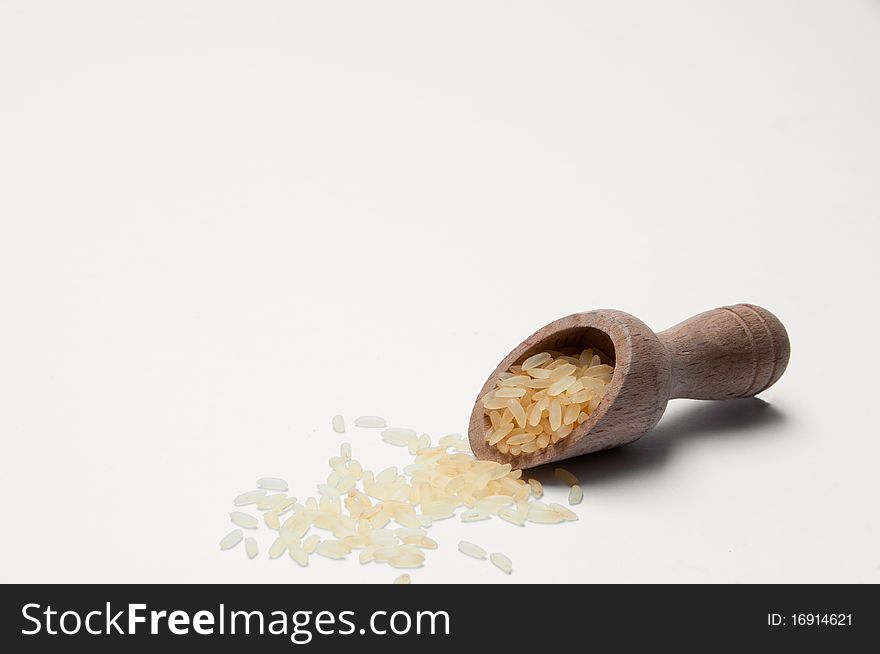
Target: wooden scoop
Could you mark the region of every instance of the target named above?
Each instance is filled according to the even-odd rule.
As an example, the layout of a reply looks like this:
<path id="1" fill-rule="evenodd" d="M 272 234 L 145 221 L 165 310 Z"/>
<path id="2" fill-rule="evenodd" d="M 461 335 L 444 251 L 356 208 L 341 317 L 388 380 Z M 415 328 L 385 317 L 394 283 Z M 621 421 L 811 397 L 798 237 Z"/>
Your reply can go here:
<path id="1" fill-rule="evenodd" d="M 767 310 L 751 304 L 738 304 L 703 312 L 657 335 L 636 317 L 618 310 L 598 310 L 570 315 L 548 324 L 529 337 L 500 362 L 481 389 L 472 413 L 469 426 L 470 445 L 477 458 L 512 464 L 516 468 L 528 468 L 634 442 L 654 427 L 660 419 L 670 398 L 682 398 L 718 400 L 753 396 L 774 384 L 785 371 L 790 355 L 789 338 L 781 322 Z M 494 388 L 499 374 L 540 351 L 573 348 L 598 350 L 614 362 L 615 370 L 602 399 L 595 411 L 566 437 L 542 450 L 515 456 L 502 453 L 485 441 L 491 425 L 480 399 Z"/>

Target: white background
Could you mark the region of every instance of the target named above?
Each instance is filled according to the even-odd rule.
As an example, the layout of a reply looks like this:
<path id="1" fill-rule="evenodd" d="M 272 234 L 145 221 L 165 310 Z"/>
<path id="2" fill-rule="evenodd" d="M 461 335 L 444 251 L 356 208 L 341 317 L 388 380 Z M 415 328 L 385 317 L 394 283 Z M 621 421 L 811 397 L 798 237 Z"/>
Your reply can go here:
<path id="1" fill-rule="evenodd" d="M 299 498 L 315 491 L 342 439 L 330 432 L 331 415 L 373 413 L 436 436 L 465 429 L 475 395 L 496 362 L 534 329 L 567 313 L 609 306 L 629 311 L 659 330 L 704 309 L 741 301 L 765 305 L 786 323 L 794 347 L 789 370 L 763 400 L 723 405 L 676 400 L 656 432 L 630 447 L 572 462 L 587 492 L 576 524 L 517 528 L 507 523 L 439 523 L 430 533 L 441 543 L 413 582 L 880 581 L 876 304 L 880 178 L 880 4 L 872 1 L 634 2 L 33 2 L 1 0 L 0 5 L 0 476 L 0 581 L 207 582 L 391 582 L 396 570 L 314 557 L 309 568 L 217 550 L 234 496 L 265 474 L 286 477 Z M 375 431 L 349 430 L 356 458 L 374 469 L 407 462 L 406 454 L 381 443 Z M 461 537 L 510 555 L 516 569 L 511 577 L 455 551 Z M 564 489 L 550 485 L 551 500 L 562 500 Z"/>

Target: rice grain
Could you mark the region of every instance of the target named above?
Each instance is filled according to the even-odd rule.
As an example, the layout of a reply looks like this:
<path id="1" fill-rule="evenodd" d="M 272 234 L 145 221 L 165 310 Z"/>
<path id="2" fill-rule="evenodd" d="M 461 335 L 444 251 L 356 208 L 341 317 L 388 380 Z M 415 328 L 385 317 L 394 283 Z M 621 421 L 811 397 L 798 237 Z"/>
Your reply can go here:
<path id="1" fill-rule="evenodd" d="M 227 550 L 232 548 L 242 541 L 243 537 L 243 532 L 239 529 L 234 529 L 221 539 L 220 544 L 220 550 Z"/>
<path id="2" fill-rule="evenodd" d="M 302 549 L 306 554 L 310 554 L 314 553 L 320 541 L 320 536 L 313 534 L 302 541 Z"/>
<path id="3" fill-rule="evenodd" d="M 460 516 L 462 522 L 473 522 L 478 521 L 490 519 L 490 515 L 487 513 L 483 513 L 475 509 L 469 509 L 464 511 Z"/>
<path id="4" fill-rule="evenodd" d="M 555 503 L 551 503 L 550 506 L 551 509 L 559 513 L 565 520 L 570 521 L 574 521 L 578 520 L 577 514 L 576 514 L 565 506 Z"/>
<path id="5" fill-rule="evenodd" d="M 508 557 L 501 553 L 492 553 L 490 556 L 491 563 L 508 575 L 512 573 L 512 562 Z"/>
<path id="6" fill-rule="evenodd" d="M 264 521 L 266 525 L 269 529 L 276 530 L 280 529 L 280 522 L 277 514 L 273 511 L 269 511 L 264 514 Z"/>
<path id="7" fill-rule="evenodd" d="M 317 496 L 305 498 L 301 504 L 286 494 L 287 482 L 278 478 L 258 479 L 259 489 L 236 496 L 235 505 L 253 504 L 262 512 L 266 527 L 278 533 L 268 550 L 269 558 L 276 559 L 286 552 L 298 565 L 306 566 L 312 553 L 339 560 L 358 550 L 360 564 L 374 562 L 400 568 L 415 568 L 424 565 L 427 552 L 438 548 L 438 543 L 425 532 L 435 521 L 453 517 L 460 507 L 462 523 L 497 517 L 519 526 L 528 523 L 549 524 L 578 519 L 568 508 L 539 501 L 544 487 L 535 479 L 524 480 L 522 470 L 489 460 L 477 460 L 470 451 L 469 442 L 461 434 L 447 434 L 433 447 L 429 435 L 416 436 L 415 430 L 384 427 L 381 436 L 388 443 L 408 446 L 413 459 L 401 469 L 393 465 L 375 473 L 351 458 L 350 443 L 341 443 L 339 455 L 329 458 L 330 471 Z M 528 389 L 520 396 L 503 398 L 503 407 L 489 414 L 493 431 L 503 435 L 497 446 L 508 448 L 512 454 L 540 449 L 570 433 L 571 425 L 563 425 L 555 432 L 549 432 L 551 407 L 558 403 L 564 421 L 572 417 L 570 390 L 577 395 L 592 387 L 592 379 L 569 374 L 579 361 L 567 356 L 547 359 L 547 368 L 536 367 L 526 372 L 516 365 L 500 377 L 505 389 Z M 244 538 L 240 528 L 255 529 L 260 520 L 242 511 L 233 511 L 229 517 L 239 528 L 222 539 L 221 548 L 230 549 Z M 539 394 L 540 414 L 537 424 L 531 426 L 531 415 L 516 399 L 530 399 Z M 460 541 L 459 550 L 474 558 L 487 559 L 486 551 L 470 542 Z M 504 554 L 492 554 L 492 563 L 509 574 L 513 566 Z M 541 369 L 547 372 L 546 385 L 531 389 L 529 382 Z M 246 554 L 253 559 L 258 553 L 256 539 L 245 539 Z M 546 394 L 554 383 L 566 387 L 553 397 Z M 566 481 L 578 480 L 565 470 L 556 474 Z M 330 538 L 309 532 L 312 528 L 333 534 Z M 571 484 L 570 498 L 580 490 L 578 484 Z"/>
<path id="8" fill-rule="evenodd" d="M 460 541 L 458 545 L 459 551 L 468 556 L 478 559 L 485 559 L 487 555 L 485 550 L 477 545 L 467 541 Z"/>
<path id="9" fill-rule="evenodd" d="M 578 479 L 574 474 L 569 471 L 565 469 L 560 467 L 561 468 L 555 468 L 554 473 L 557 479 L 570 486 L 574 486 L 580 483 Z"/>
<path id="10" fill-rule="evenodd" d="M 543 495 L 543 486 L 539 480 L 533 478 L 529 478 L 527 483 L 530 485 L 531 493 L 536 499 L 540 499 Z"/>
<path id="11" fill-rule="evenodd" d="M 240 527 L 248 529 L 256 529 L 258 524 L 257 518 L 255 517 L 239 511 L 234 511 L 230 513 L 230 518 L 233 523 L 234 524 Z"/>
<path id="12" fill-rule="evenodd" d="M 417 438 L 417 433 L 413 430 L 405 428 L 390 428 L 382 431 L 381 436 L 384 441 L 395 446 L 407 446 L 411 439 Z"/>
<path id="13" fill-rule="evenodd" d="M 410 568 L 421 567 L 425 559 L 414 554 L 402 554 L 397 556 L 393 557 L 388 560 L 389 565 L 396 568 Z"/>
<path id="14" fill-rule="evenodd" d="M 269 549 L 268 552 L 270 559 L 275 559 L 281 556 L 287 548 L 287 544 L 283 538 L 280 537 L 275 539 Z"/>
<path id="15" fill-rule="evenodd" d="M 361 416 L 356 418 L 354 422 L 355 426 L 363 428 L 385 428 L 387 424 L 384 418 L 377 416 Z"/>
<path id="16" fill-rule="evenodd" d="M 274 510 L 275 508 L 280 506 L 287 501 L 288 497 L 285 493 L 276 493 L 278 494 L 267 495 L 256 501 L 256 508 L 259 510 Z"/>
<path id="17" fill-rule="evenodd" d="M 255 503 L 267 494 L 267 491 L 261 489 L 246 492 L 241 494 L 235 498 L 233 502 L 235 506 L 244 506 Z"/>
<path id="18" fill-rule="evenodd" d="M 333 559 L 341 559 L 351 553 L 351 548 L 347 545 L 337 540 L 327 539 L 329 540 L 324 540 L 317 544 L 316 550 L 318 554 Z"/>
<path id="19" fill-rule="evenodd" d="M 528 371 L 539 366 L 540 366 L 551 359 L 551 355 L 547 352 L 542 352 L 529 357 L 522 363 L 521 368 L 524 371 Z"/>
<path id="20" fill-rule="evenodd" d="M 257 485 L 260 489 L 286 492 L 288 489 L 288 485 L 286 481 L 279 478 L 265 477 L 257 480 Z"/>
<path id="21" fill-rule="evenodd" d="M 519 366 L 513 366 L 498 376 L 494 387 L 480 399 L 492 427 L 486 434 L 487 443 L 502 453 L 517 456 L 530 454 L 549 447 L 570 435 L 575 427 L 585 422 L 597 407 L 613 375 L 614 367 L 605 362 L 590 348 L 573 356 L 557 352 L 543 352 L 530 356 Z"/>
<path id="22" fill-rule="evenodd" d="M 304 567 L 308 565 L 309 556 L 300 545 L 294 544 L 288 546 L 288 553 L 291 559 L 301 566 Z"/>

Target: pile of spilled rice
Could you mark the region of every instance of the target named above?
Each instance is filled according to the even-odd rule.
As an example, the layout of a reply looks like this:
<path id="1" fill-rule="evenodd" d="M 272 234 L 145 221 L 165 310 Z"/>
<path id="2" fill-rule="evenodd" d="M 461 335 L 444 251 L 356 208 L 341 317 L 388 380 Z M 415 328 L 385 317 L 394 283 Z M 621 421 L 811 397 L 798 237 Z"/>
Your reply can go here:
<path id="1" fill-rule="evenodd" d="M 537 479 L 523 479 L 522 472 L 511 465 L 474 459 L 467 439 L 457 433 L 444 436 L 434 445 L 429 436 L 404 428 L 388 428 L 384 418 L 363 415 L 355 420 L 356 427 L 380 429 L 384 442 L 408 449 L 414 460 L 401 471 L 392 466 L 376 474 L 353 459 L 350 443 L 342 443 L 339 455 L 329 459 L 330 472 L 325 482 L 317 485 L 318 496 L 299 501 L 288 494 L 288 482 L 277 478 L 260 478 L 256 489 L 239 494 L 233 501 L 238 508 L 252 507 L 262 514 L 262 521 L 274 536 L 267 553 L 273 560 L 286 554 L 301 566 L 307 566 L 312 553 L 334 559 L 345 559 L 357 550 L 360 564 L 373 562 L 397 568 L 419 568 L 424 564 L 427 550 L 437 549 L 437 543 L 427 535 L 433 522 L 457 516 L 463 522 L 481 521 L 496 517 L 519 526 L 527 522 L 549 524 L 577 520 L 577 515 L 564 505 L 542 502 L 543 488 Z M 496 390 L 492 395 L 504 400 L 504 414 L 491 415 L 497 443 L 502 446 L 519 432 L 531 436 L 526 445 L 546 433 L 545 447 L 566 435 L 582 414 L 594 411 L 610 374 L 608 365 L 587 351 L 575 363 L 568 356 L 534 358 L 499 380 L 499 388 L 527 388 L 520 396 L 507 398 Z M 260 519 L 242 509 L 229 514 L 235 528 L 220 541 L 220 548 L 227 551 L 242 543 L 249 558 L 258 557 L 259 547 L 255 537 L 245 538 L 243 530 L 258 530 Z M 501 552 L 489 553 L 475 543 L 460 541 L 458 550 L 465 555 L 488 560 L 504 573 L 511 574 L 514 564 Z M 570 486 L 569 504 L 576 505 L 584 498 L 578 479 L 568 470 L 556 468 L 556 477 Z M 522 401 L 530 405 L 529 420 L 513 418 L 515 428 L 510 427 L 509 406 Z M 331 422 L 334 432 L 345 433 L 345 420 L 337 414 Z M 401 574 L 394 583 L 411 583 L 409 574 Z M 489 402 L 487 413 L 502 410 Z M 556 418 L 561 408 L 566 418 Z M 525 380 L 512 380 L 517 373 Z M 540 428 L 547 421 L 546 432 Z"/>

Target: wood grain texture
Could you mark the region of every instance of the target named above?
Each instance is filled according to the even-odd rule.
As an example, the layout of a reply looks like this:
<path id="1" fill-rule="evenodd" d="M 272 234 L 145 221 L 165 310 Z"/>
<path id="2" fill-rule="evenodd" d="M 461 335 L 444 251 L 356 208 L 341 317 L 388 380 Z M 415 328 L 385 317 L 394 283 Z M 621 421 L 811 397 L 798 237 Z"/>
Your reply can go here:
<path id="1" fill-rule="evenodd" d="M 770 312 L 754 305 L 741 304 L 703 312 L 657 335 L 669 351 L 672 373 L 672 398 L 727 399 L 752 396 L 764 390 L 777 381 L 786 368 L 790 353 L 788 336 L 781 322 Z"/>
<path id="2" fill-rule="evenodd" d="M 501 361 L 480 390 L 471 415 L 468 433 L 471 447 L 477 458 L 511 463 L 514 467 L 528 468 L 626 444 L 638 439 L 656 425 L 671 398 L 724 399 L 755 395 L 776 382 L 785 370 L 790 352 L 788 336 L 780 321 L 768 311 L 754 305 L 738 304 L 701 313 L 657 335 L 635 316 L 616 310 L 599 310 L 569 315 L 546 325 L 527 338 Z M 590 417 L 562 441 L 534 453 L 514 456 L 500 452 L 484 441 L 490 425 L 479 399 L 494 388 L 498 374 L 541 351 L 566 347 L 593 348 L 601 351 L 615 362 L 615 370 L 601 403 Z"/>

